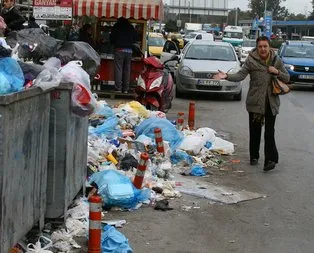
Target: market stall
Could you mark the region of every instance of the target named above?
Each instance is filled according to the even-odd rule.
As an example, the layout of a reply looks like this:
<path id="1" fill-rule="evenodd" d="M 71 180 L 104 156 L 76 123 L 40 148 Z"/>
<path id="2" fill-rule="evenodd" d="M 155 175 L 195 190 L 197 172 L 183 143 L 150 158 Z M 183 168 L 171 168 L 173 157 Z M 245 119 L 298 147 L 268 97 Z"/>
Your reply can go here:
<path id="1" fill-rule="evenodd" d="M 140 46 L 142 53 L 145 54 L 146 48 L 146 42 L 147 22 L 150 20 L 162 20 L 163 16 L 163 5 L 162 0 L 92 0 L 74 0 L 74 16 L 82 17 L 85 16 L 93 16 L 97 18 L 96 24 L 94 26 L 94 39 L 97 44 L 97 50 L 101 57 L 101 66 L 99 72 L 99 79 L 93 88 L 98 93 L 114 84 L 114 67 L 113 63 L 114 55 L 113 48 L 109 41 L 109 36 L 112 28 L 118 17 L 124 17 L 129 19 L 131 23 L 135 28 L 138 34 L 138 40 L 137 42 Z M 131 72 L 131 84 L 138 76 L 143 68 L 143 63 L 140 56 L 133 54 Z"/>

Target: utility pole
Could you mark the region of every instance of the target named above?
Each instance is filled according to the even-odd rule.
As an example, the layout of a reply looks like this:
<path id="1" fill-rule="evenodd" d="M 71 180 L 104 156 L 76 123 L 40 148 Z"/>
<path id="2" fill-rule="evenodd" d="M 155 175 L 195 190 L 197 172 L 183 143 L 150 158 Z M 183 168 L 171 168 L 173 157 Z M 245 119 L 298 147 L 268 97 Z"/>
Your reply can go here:
<path id="1" fill-rule="evenodd" d="M 191 12 L 190 1 L 188 2 L 189 4 L 189 21 L 191 24 Z"/>
<path id="2" fill-rule="evenodd" d="M 265 19 L 267 8 L 267 0 L 265 0 L 265 4 L 264 13 L 264 17 Z"/>
<path id="3" fill-rule="evenodd" d="M 238 14 L 238 9 L 236 6 L 235 13 L 235 26 L 237 26 Z"/>

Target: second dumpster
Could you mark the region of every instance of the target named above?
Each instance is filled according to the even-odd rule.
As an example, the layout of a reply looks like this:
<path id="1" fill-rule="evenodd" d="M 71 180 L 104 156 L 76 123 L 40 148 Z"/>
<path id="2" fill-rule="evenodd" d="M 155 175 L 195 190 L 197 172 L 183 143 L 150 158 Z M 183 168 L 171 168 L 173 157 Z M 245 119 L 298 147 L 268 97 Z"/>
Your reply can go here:
<path id="1" fill-rule="evenodd" d="M 46 218 L 56 218 L 64 215 L 68 207 L 85 183 L 86 175 L 87 153 L 88 121 L 88 117 L 79 117 L 72 113 L 71 108 L 71 104 L 72 84 L 61 84 L 58 88 L 54 89 L 51 93 L 50 124 L 49 129 L 49 145 L 48 168 L 47 195 L 47 203 Z"/>

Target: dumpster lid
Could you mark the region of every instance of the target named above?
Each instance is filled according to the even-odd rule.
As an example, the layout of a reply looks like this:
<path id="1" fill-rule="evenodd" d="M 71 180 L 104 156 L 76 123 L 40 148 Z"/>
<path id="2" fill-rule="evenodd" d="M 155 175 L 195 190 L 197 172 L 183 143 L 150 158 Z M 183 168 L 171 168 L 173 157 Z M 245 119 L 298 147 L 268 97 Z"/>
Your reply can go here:
<path id="1" fill-rule="evenodd" d="M 40 94 L 46 93 L 51 91 L 51 89 L 50 89 L 43 91 L 41 88 L 37 87 L 33 87 L 31 88 L 17 92 L 11 93 L 4 95 L 0 95 L 0 105 L 7 105 L 15 102 L 21 100 L 28 99 L 28 98 L 36 96 Z"/>

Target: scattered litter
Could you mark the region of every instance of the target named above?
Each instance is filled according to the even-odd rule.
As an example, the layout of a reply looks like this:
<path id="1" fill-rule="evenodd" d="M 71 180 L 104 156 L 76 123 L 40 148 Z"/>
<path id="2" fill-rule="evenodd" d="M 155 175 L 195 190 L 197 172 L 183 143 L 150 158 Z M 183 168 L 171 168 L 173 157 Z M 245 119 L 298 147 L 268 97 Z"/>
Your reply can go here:
<path id="1" fill-rule="evenodd" d="M 128 240 L 122 233 L 117 230 L 112 226 L 108 225 L 106 225 L 103 230 L 101 241 L 102 248 L 102 252 L 111 253 L 116 253 L 120 252 L 127 253 L 132 253 L 133 251 L 130 246 L 128 242 Z"/>
<path id="2" fill-rule="evenodd" d="M 108 225 L 115 226 L 116 228 L 120 228 L 127 223 L 126 220 L 104 220 L 101 222 Z"/>
<path id="3" fill-rule="evenodd" d="M 203 167 L 202 167 L 198 165 L 194 165 L 191 169 L 190 175 L 195 176 L 205 176 L 206 174 L 206 172 Z"/>
<path id="4" fill-rule="evenodd" d="M 173 210 L 173 208 L 169 207 L 169 201 L 165 199 L 163 200 L 157 201 L 154 208 L 155 210 L 159 210 L 164 211 Z"/>

